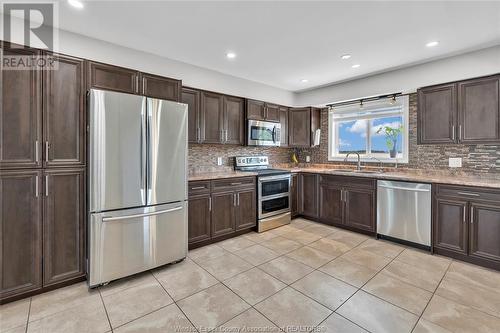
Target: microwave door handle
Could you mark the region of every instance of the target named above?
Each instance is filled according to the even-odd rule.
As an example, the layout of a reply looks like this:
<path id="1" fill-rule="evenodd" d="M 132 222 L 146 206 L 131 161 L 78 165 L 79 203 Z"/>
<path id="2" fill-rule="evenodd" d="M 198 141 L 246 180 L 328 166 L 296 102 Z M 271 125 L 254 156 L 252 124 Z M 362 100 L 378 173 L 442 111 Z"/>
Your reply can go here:
<path id="1" fill-rule="evenodd" d="M 275 134 L 276 130 L 276 126 L 274 126 L 272 132 L 272 139 L 275 144 L 276 141 L 276 137 L 275 139 L 276 135 Z"/>

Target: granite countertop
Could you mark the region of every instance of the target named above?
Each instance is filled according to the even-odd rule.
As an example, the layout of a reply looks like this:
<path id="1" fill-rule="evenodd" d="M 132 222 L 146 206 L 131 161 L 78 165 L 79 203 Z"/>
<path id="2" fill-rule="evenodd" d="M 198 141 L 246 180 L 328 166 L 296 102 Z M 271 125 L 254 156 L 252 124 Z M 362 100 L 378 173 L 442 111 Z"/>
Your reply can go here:
<path id="1" fill-rule="evenodd" d="M 229 171 L 224 171 L 222 172 L 208 172 L 190 173 L 188 176 L 188 181 L 192 181 L 209 180 L 240 177 L 256 176 L 258 174 L 254 172 Z"/>
<path id="2" fill-rule="evenodd" d="M 292 172 L 305 172 L 325 174 L 348 176 L 362 177 L 379 179 L 396 180 L 429 183 L 434 183 L 483 187 L 496 188 L 500 188 L 500 176 L 496 177 L 490 176 L 481 176 L 457 174 L 457 175 L 435 172 L 424 170 L 406 170 L 402 169 L 391 171 L 378 172 L 372 169 L 363 169 L 372 171 L 368 173 L 343 171 L 342 171 L 340 167 L 332 167 L 328 168 L 324 167 L 311 166 L 309 167 L 284 167 Z M 346 169 L 350 170 L 354 169 Z"/>

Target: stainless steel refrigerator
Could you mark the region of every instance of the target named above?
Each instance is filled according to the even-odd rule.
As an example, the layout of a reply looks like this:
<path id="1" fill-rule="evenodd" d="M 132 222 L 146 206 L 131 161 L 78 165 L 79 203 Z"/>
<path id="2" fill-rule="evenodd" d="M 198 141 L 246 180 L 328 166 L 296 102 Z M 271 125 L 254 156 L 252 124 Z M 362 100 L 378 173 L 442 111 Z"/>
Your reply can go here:
<path id="1" fill-rule="evenodd" d="M 169 101 L 128 94 L 92 89 L 88 95 L 89 118 L 89 173 L 88 184 L 89 228 L 89 247 L 88 282 L 91 287 L 185 258 L 187 253 L 187 105 Z"/>

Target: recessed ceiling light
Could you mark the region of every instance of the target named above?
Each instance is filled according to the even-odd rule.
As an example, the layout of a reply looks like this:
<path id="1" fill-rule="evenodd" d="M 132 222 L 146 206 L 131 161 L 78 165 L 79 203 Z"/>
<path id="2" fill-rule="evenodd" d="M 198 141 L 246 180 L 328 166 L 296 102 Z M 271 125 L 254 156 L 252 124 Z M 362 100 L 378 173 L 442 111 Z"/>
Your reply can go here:
<path id="1" fill-rule="evenodd" d="M 234 59 L 236 56 L 237 55 L 233 52 L 227 52 L 226 55 L 227 58 L 230 59 Z"/>
<path id="2" fill-rule="evenodd" d="M 72 6 L 79 9 L 82 9 L 84 6 L 82 2 L 83 1 L 77 0 L 70 0 L 66 1 Z"/>
<path id="3" fill-rule="evenodd" d="M 303 83 L 307 83 L 308 81 L 308 79 L 301 79 L 302 84 Z"/>
<path id="4" fill-rule="evenodd" d="M 437 41 L 432 41 L 428 43 L 427 42 L 426 47 L 434 47 L 438 45 L 440 43 Z"/>
<path id="5" fill-rule="evenodd" d="M 341 56 L 341 59 L 346 60 L 352 57 L 351 56 L 350 54 L 345 54 Z"/>
<path id="6" fill-rule="evenodd" d="M 350 67 L 354 68 L 359 68 L 360 66 L 360 64 L 355 64 Z"/>

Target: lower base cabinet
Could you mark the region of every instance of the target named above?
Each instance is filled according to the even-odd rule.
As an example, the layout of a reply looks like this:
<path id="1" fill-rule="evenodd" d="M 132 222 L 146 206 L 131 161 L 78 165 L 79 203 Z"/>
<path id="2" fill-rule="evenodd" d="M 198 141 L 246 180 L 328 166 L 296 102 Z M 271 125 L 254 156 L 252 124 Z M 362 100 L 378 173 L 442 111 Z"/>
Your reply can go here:
<path id="1" fill-rule="evenodd" d="M 188 241 L 190 247 L 195 247 L 235 235 L 240 231 L 249 229 L 255 227 L 257 223 L 256 210 L 256 188 L 255 177 L 247 177 L 243 178 L 226 179 L 209 181 L 195 181 L 189 182 Z"/>
<path id="2" fill-rule="evenodd" d="M 290 205 L 291 209 L 291 217 L 293 218 L 299 215 L 300 214 L 299 210 L 300 202 L 299 181 L 299 176 L 297 173 L 293 173 L 291 179 L 291 185 L 290 189 L 291 193 L 291 201 Z"/>
<path id="3" fill-rule="evenodd" d="M 434 192 L 433 213 L 433 248 L 436 253 L 445 255 L 495 269 L 500 269 L 500 190 L 447 185 L 437 185 Z"/>
<path id="4" fill-rule="evenodd" d="M 85 174 L 84 169 L 61 169 L 2 171 L 0 178 L 1 207 L 0 236 L 2 247 L 0 301 L 32 292 L 41 291 L 48 287 L 85 277 Z"/>

